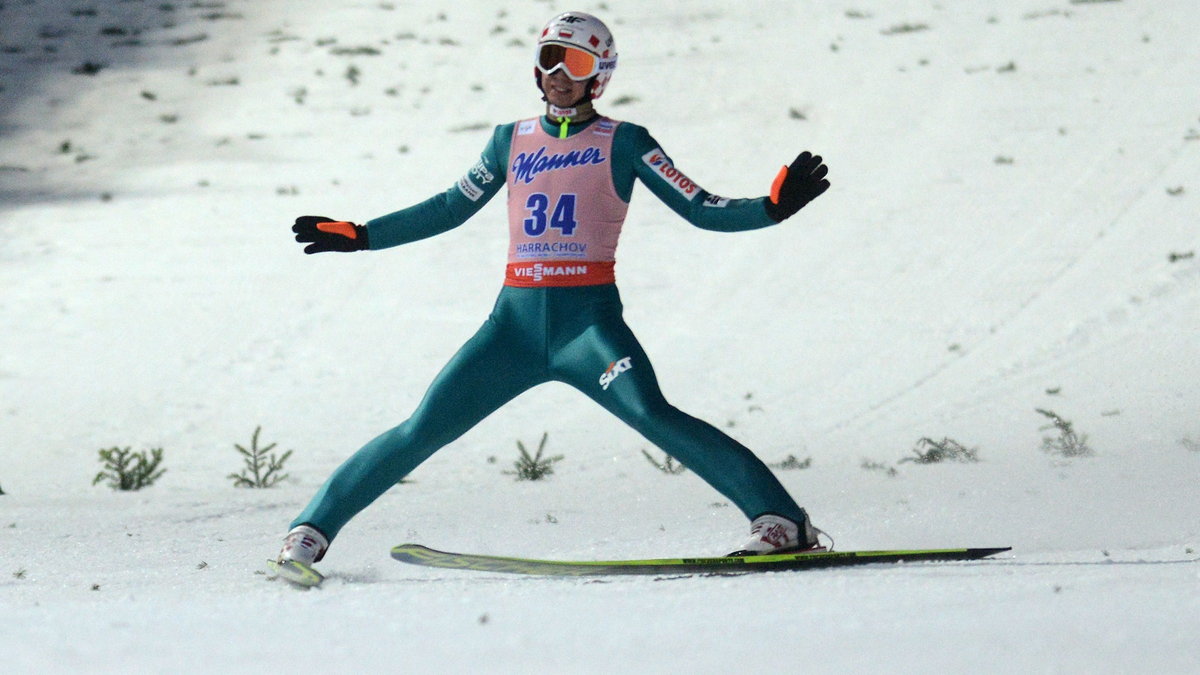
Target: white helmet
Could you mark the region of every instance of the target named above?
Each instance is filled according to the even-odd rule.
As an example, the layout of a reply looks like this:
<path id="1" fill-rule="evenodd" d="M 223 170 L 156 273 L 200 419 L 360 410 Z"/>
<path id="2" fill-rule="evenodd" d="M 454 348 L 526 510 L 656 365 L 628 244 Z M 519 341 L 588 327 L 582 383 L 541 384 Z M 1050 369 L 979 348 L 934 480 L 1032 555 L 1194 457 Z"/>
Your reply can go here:
<path id="1" fill-rule="evenodd" d="M 601 96 L 615 69 L 617 62 L 617 52 L 612 34 L 602 21 L 592 15 L 581 12 L 565 12 L 554 17 L 548 22 L 539 36 L 535 58 L 535 73 L 540 90 L 541 86 L 540 74 L 562 69 L 571 78 L 577 81 L 591 79 L 591 85 L 586 96 L 593 101 Z M 570 49 L 581 50 L 584 54 L 576 54 L 574 59 L 570 55 Z"/>

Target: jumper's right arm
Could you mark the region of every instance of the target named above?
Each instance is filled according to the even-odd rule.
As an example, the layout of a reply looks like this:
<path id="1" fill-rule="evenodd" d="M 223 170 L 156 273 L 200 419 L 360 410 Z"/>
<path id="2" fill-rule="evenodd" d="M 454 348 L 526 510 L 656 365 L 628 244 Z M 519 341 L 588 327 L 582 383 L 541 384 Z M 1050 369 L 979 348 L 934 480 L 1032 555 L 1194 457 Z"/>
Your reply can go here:
<path id="1" fill-rule="evenodd" d="M 461 225 L 481 209 L 500 189 L 504 183 L 509 144 L 511 140 L 511 124 L 497 127 L 477 163 L 451 188 L 415 205 L 369 221 L 363 226 L 316 216 L 301 216 L 293 227 L 297 241 L 309 243 L 304 253 L 331 251 L 379 250 L 413 242 L 440 234 Z"/>

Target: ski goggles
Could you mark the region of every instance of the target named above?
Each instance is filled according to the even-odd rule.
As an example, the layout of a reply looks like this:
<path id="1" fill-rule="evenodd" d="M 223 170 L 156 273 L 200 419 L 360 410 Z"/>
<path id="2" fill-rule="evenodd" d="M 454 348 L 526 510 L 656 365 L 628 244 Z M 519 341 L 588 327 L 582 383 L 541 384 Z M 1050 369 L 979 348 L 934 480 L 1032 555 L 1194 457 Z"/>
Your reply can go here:
<path id="1" fill-rule="evenodd" d="M 541 73 L 548 75 L 560 69 L 571 79 L 577 81 L 586 80 L 596 75 L 600 69 L 600 59 L 591 53 L 579 48 L 556 43 L 546 43 L 541 46 L 538 52 L 537 67 Z"/>

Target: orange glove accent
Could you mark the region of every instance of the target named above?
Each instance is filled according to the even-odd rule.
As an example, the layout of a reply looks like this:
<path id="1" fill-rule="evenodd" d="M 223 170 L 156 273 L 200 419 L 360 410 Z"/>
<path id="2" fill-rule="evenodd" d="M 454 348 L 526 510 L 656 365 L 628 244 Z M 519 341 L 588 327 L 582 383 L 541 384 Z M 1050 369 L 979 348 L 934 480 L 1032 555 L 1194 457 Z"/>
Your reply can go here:
<path id="1" fill-rule="evenodd" d="M 353 240 L 357 239 L 357 233 L 353 223 L 341 221 L 335 222 L 321 222 L 316 224 L 317 229 L 324 232 L 340 235 Z"/>
<path id="2" fill-rule="evenodd" d="M 778 204 L 779 200 L 780 190 L 788 174 L 788 168 L 785 164 L 779 171 L 772 184 L 769 198 L 773 204 Z"/>

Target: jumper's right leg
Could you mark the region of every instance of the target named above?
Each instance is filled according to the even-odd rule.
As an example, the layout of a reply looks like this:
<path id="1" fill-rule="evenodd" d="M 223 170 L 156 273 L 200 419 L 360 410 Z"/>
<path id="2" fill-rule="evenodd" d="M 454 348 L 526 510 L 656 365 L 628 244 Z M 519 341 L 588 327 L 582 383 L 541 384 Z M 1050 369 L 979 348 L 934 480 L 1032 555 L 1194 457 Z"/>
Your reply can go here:
<path id="1" fill-rule="evenodd" d="M 439 449 L 459 437 L 495 410 L 538 382 L 539 368 L 530 367 L 521 356 L 523 346 L 490 318 L 449 362 L 435 379 L 422 401 L 409 419 L 366 444 L 337 468 L 292 525 L 310 524 L 331 541 L 347 522 Z"/>

